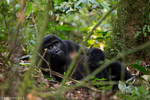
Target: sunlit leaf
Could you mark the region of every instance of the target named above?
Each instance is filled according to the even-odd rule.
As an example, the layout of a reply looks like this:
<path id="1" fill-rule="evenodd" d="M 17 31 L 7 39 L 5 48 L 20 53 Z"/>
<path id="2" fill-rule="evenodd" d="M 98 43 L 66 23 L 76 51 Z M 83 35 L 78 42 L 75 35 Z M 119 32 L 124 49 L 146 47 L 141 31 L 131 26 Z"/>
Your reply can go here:
<path id="1" fill-rule="evenodd" d="M 118 86 L 120 90 L 124 91 L 126 88 L 126 84 L 121 81 L 120 80 Z"/>
<path id="2" fill-rule="evenodd" d="M 29 63 L 18 63 L 23 66 L 27 66 L 31 64 Z"/>
<path id="3" fill-rule="evenodd" d="M 89 0 L 90 3 L 91 1 L 91 3 L 99 5 L 95 0 Z"/>
<path id="4" fill-rule="evenodd" d="M 20 58 L 22 59 L 29 58 L 33 57 L 30 55 L 25 55 Z"/>
<path id="5" fill-rule="evenodd" d="M 76 8 L 84 1 L 80 0 L 73 6 Z"/>
<path id="6" fill-rule="evenodd" d="M 72 27 L 72 28 L 66 25 L 60 26 L 62 25 L 59 25 L 55 28 L 59 30 L 70 31 L 76 29 Z"/>
<path id="7" fill-rule="evenodd" d="M 26 11 L 26 14 L 29 15 L 32 11 L 32 3 L 30 2 Z"/>
<path id="8" fill-rule="evenodd" d="M 89 3 L 100 5 L 94 0 L 79 0 L 75 5 L 74 7 L 76 8 L 82 3 L 86 5 L 89 5 Z"/>

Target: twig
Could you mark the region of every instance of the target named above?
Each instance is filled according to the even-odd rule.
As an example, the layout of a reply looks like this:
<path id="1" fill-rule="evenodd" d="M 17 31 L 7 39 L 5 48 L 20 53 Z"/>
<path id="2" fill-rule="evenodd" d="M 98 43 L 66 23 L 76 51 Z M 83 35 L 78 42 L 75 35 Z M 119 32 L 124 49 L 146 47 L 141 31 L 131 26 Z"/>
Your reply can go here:
<path id="1" fill-rule="evenodd" d="M 28 7 L 31 0 L 28 0 L 28 1 L 24 9 L 24 13 L 26 11 Z"/>
<path id="2" fill-rule="evenodd" d="M 34 12 L 31 13 L 32 17 L 32 21 L 34 25 L 36 34 L 36 38 L 38 38 L 38 30 L 35 19 L 33 13 Z"/>
<path id="3" fill-rule="evenodd" d="M 46 60 L 44 58 L 46 54 L 47 50 L 48 49 L 44 49 L 44 52 L 42 56 L 38 53 L 38 54 L 41 58 L 37 66 L 39 69 L 42 63 L 43 59 Z M 48 64 L 49 66 L 49 63 Z"/>
<path id="4" fill-rule="evenodd" d="M 63 79 L 64 77 L 65 76 L 55 71 L 51 71 L 53 75 L 57 76 Z M 86 83 L 85 82 L 84 86 L 87 87 L 92 90 L 101 91 L 96 88 L 92 86 L 90 86 Z M 81 82 L 72 78 L 69 78 L 70 81 L 72 81 L 76 83 L 80 83 Z M 50 69 L 43 68 L 39 68 L 42 70 L 48 72 Z M 114 83 L 108 82 L 102 82 L 102 84 L 112 84 Z"/>
<path id="5" fill-rule="evenodd" d="M 90 49 L 93 48 L 94 44 L 94 42 L 90 47 L 88 51 L 88 53 Z"/>
<path id="6" fill-rule="evenodd" d="M 70 77 L 72 77 L 72 76 L 78 67 L 78 66 L 83 59 L 85 58 L 86 54 L 83 55 L 85 56 L 82 56 L 76 65 L 71 74 Z M 88 50 L 87 52 L 89 52 L 89 51 L 94 45 L 93 43 Z M 81 74 L 82 74 L 82 73 L 81 72 Z"/>
<path id="7" fill-rule="evenodd" d="M 64 77 L 65 76 L 55 71 L 51 70 L 51 73 L 54 75 L 59 77 L 63 79 Z M 42 70 L 46 72 L 49 72 L 50 70 L 51 69 L 43 68 L 39 68 Z M 74 79 L 70 78 L 68 79 L 74 82 L 80 82 Z"/>
<path id="8" fill-rule="evenodd" d="M 41 58 L 37 65 L 37 68 L 41 68 L 40 67 L 43 61 L 46 63 L 50 70 L 49 73 L 50 73 L 50 77 L 52 77 L 52 72 L 50 71 L 52 71 L 49 61 L 48 63 L 44 57 L 46 55 L 47 49 L 48 48 L 44 49 L 44 52 L 42 56 L 29 42 L 28 44 L 33 47 L 39 57 Z"/>

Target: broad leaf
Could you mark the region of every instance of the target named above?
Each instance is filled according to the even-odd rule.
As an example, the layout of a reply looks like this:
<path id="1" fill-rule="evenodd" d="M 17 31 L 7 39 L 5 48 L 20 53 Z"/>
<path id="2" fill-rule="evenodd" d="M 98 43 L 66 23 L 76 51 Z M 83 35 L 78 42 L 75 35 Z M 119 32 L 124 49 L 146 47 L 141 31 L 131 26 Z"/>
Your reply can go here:
<path id="1" fill-rule="evenodd" d="M 105 9 L 110 10 L 110 7 L 103 3 L 100 3 Z"/>
<path id="2" fill-rule="evenodd" d="M 145 74 L 149 74 L 148 73 L 144 67 L 140 65 L 136 64 L 132 64 L 131 66 L 136 69 Z"/>

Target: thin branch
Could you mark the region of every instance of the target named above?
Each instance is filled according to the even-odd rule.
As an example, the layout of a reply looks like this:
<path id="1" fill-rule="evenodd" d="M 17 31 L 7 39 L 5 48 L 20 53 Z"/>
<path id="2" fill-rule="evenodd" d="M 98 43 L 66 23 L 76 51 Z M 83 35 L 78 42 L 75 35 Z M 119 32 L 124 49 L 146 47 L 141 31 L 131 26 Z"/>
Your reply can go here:
<path id="1" fill-rule="evenodd" d="M 28 7 L 31 0 L 28 0 L 28 1 L 24 9 L 24 13 L 26 11 Z"/>
<path id="2" fill-rule="evenodd" d="M 71 78 L 72 76 L 77 69 L 79 64 L 80 64 L 80 63 L 85 57 L 86 56 L 88 55 L 86 54 L 84 54 L 80 59 L 73 70 L 70 76 Z M 87 52 L 89 52 L 89 51 L 94 45 L 93 43 L 88 50 Z"/>
<path id="3" fill-rule="evenodd" d="M 32 11 L 31 15 L 32 17 L 32 21 L 34 25 L 36 34 L 36 38 L 38 38 L 38 30 L 36 22 Z"/>
<path id="4" fill-rule="evenodd" d="M 44 51 L 43 55 L 40 54 L 35 48 L 35 46 L 34 48 L 29 42 L 28 44 L 32 47 L 33 47 L 38 56 L 40 57 L 40 59 L 38 63 L 36 68 L 40 68 L 41 65 L 43 61 L 46 63 L 50 70 L 49 69 L 50 77 L 51 79 L 52 75 L 52 71 L 51 73 L 52 70 L 49 62 L 44 58 L 46 54 L 47 50 L 47 49 L 48 48 L 44 49 Z"/>
<path id="5" fill-rule="evenodd" d="M 46 55 L 47 49 L 44 49 L 44 52 L 42 56 L 36 51 L 40 57 L 41 58 L 39 62 L 38 63 L 37 68 L 40 68 L 40 66 L 42 63 L 44 59 L 45 61 L 44 56 Z M 35 49 L 35 48 L 34 47 L 34 49 Z M 49 63 L 48 64 L 49 66 Z"/>

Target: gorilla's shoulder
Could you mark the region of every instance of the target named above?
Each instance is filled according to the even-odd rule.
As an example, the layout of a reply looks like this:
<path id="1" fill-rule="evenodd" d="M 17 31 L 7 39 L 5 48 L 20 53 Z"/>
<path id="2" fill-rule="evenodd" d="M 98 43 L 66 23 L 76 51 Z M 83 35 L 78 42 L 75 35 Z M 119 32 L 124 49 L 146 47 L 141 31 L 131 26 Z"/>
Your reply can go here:
<path id="1" fill-rule="evenodd" d="M 66 45 L 67 45 L 68 49 L 68 50 L 73 51 L 73 50 L 78 51 L 80 47 L 81 46 L 76 43 L 70 40 L 63 40 Z"/>

